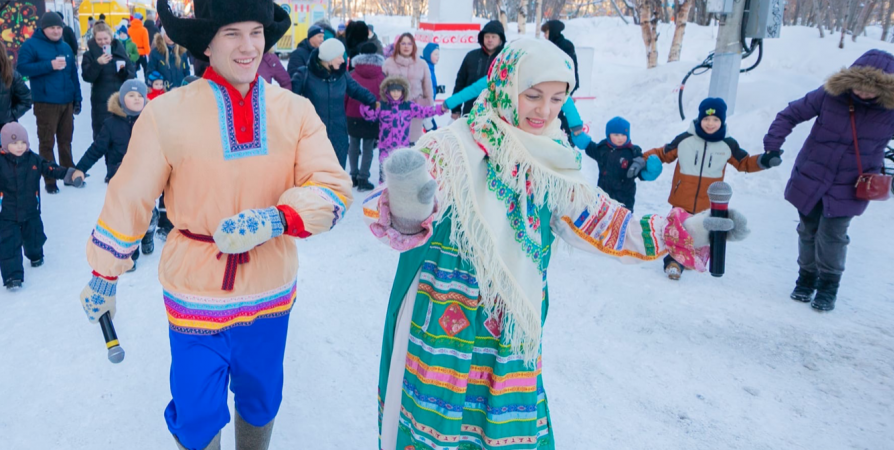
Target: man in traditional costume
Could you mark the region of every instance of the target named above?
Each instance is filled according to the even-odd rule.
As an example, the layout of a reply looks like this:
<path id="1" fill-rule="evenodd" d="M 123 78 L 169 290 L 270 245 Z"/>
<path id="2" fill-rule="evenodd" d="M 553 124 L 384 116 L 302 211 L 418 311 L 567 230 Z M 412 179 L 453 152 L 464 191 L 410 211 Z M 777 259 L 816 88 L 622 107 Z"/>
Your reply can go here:
<path id="1" fill-rule="evenodd" d="M 175 18 L 166 0 L 159 0 L 157 8 L 169 37 L 210 65 L 203 78 L 151 102 L 136 122 L 127 155 L 108 188 L 105 203 L 86 250 L 94 276 L 80 297 L 91 323 L 107 312 L 114 316 L 117 277 L 132 267 L 131 254 L 139 249 L 140 240 L 149 223 L 155 201 L 164 190 L 168 215 L 177 230 L 169 234 L 159 265 L 159 279 L 163 287 L 172 358 L 170 385 L 173 398 L 163 414 L 180 449 L 220 449 L 220 430 L 228 423 L 227 386 L 235 395 L 237 450 L 267 449 L 282 397 L 283 363 L 289 314 L 296 297 L 297 251 L 291 237 L 305 238 L 327 232 L 343 217 L 351 202 L 351 180 L 338 163 L 322 122 L 307 100 L 257 78 L 260 59 L 292 25 L 288 14 L 271 0 L 196 0 L 195 19 Z"/>

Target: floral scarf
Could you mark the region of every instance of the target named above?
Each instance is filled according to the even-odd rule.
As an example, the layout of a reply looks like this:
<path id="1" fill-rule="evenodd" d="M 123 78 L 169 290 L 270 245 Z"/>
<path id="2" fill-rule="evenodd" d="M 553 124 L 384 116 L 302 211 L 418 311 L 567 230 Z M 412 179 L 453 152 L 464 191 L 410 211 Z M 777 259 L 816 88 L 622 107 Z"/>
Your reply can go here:
<path id="1" fill-rule="evenodd" d="M 522 39 L 507 45 L 494 61 L 488 76 L 488 87 L 478 98 L 467 121 L 457 121 L 442 131 L 426 134 L 418 145 L 429 150 L 434 163 L 433 173 L 439 184 L 438 200 L 442 214 L 450 212 L 453 222 L 451 237 L 461 256 L 474 266 L 481 290 L 480 305 L 488 316 L 502 318 L 501 337 L 532 367 L 539 355 L 542 317 L 541 311 L 546 275 L 542 257 L 541 227 L 550 225 L 540 222 L 540 211 L 545 206 L 557 213 L 594 204 L 598 196 L 580 174 L 581 153 L 568 145 L 557 119 L 539 137 L 516 128 L 519 122 L 517 100 L 520 93 L 537 84 L 550 81 L 566 82 L 570 93 L 575 87 L 573 65 L 569 57 L 551 43 L 542 40 Z"/>

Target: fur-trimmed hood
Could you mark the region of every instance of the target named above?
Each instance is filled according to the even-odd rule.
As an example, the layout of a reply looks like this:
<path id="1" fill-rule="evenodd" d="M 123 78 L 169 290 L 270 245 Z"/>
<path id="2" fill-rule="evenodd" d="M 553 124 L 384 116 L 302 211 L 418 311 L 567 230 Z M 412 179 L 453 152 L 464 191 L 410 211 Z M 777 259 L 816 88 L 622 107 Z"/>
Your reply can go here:
<path id="1" fill-rule="evenodd" d="M 824 85 L 826 92 L 832 95 L 837 96 L 847 93 L 855 89 L 878 94 L 877 103 L 887 110 L 894 110 L 894 55 L 880 50 L 870 50 L 863 55 L 849 68 L 843 69 L 829 78 Z"/>
<path id="2" fill-rule="evenodd" d="M 109 97 L 107 104 L 107 108 L 110 113 L 114 115 L 118 116 L 122 118 L 126 118 L 127 116 L 122 107 L 120 103 L 120 93 L 116 92 Z"/>
<path id="3" fill-rule="evenodd" d="M 376 54 L 361 54 L 352 58 L 351 61 L 352 66 L 356 68 L 357 66 L 364 65 L 382 67 L 384 64 L 385 60 L 383 56 Z"/>
<path id="4" fill-rule="evenodd" d="M 389 103 L 397 103 L 390 97 L 388 88 L 390 85 L 397 84 L 403 88 L 404 93 L 399 102 L 403 102 L 408 98 L 408 94 L 410 90 L 409 82 L 404 77 L 397 75 L 393 75 L 385 78 L 380 86 L 380 99 Z"/>

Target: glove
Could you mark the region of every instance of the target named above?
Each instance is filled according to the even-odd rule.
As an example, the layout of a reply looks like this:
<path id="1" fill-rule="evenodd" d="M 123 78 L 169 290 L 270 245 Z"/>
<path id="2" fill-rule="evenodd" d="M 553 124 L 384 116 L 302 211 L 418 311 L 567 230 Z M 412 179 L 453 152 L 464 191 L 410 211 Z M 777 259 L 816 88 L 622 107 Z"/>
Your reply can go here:
<path id="1" fill-rule="evenodd" d="M 80 188 L 84 187 L 84 182 L 83 178 L 72 178 L 77 170 L 69 167 L 63 180 L 64 185 L 69 186 L 73 186 L 76 188 Z"/>
<path id="2" fill-rule="evenodd" d="M 775 167 L 780 165 L 782 161 L 781 156 L 783 152 L 780 150 L 776 151 L 768 151 L 766 152 L 758 158 L 758 163 L 761 168 L 765 170 L 770 168 Z"/>
<path id="3" fill-rule="evenodd" d="M 244 253 L 269 240 L 284 234 L 284 221 L 279 210 L 274 207 L 263 209 L 251 209 L 243 211 L 236 215 L 222 220 L 212 236 L 219 250 L 225 254 L 235 254 Z"/>
<path id="4" fill-rule="evenodd" d="M 383 168 L 390 202 L 392 227 L 403 235 L 413 235 L 423 231 L 422 222 L 431 216 L 434 210 L 434 198 L 437 188 L 437 184 L 428 171 L 426 157 L 419 152 L 408 148 L 394 151 L 385 162 Z"/>
<path id="5" fill-rule="evenodd" d="M 79 115 L 81 111 L 82 107 L 82 103 L 78 101 L 77 101 L 73 103 L 73 114 L 75 115 Z"/>
<path id="6" fill-rule="evenodd" d="M 637 157 L 633 159 L 631 164 L 627 172 L 627 178 L 633 178 L 637 177 L 646 165 L 645 160 L 641 157 Z"/>
<path id="7" fill-rule="evenodd" d="M 457 94 L 450 97 L 443 102 L 444 107 L 448 110 L 453 110 L 461 106 L 463 103 L 458 94 Z"/>
<path id="8" fill-rule="evenodd" d="M 747 220 L 744 215 L 735 210 L 729 209 L 729 218 L 711 217 L 709 210 L 692 216 L 685 220 L 683 226 L 693 239 L 693 247 L 697 249 L 710 245 L 709 235 L 711 231 L 721 231 L 728 232 L 727 237 L 727 241 L 731 242 L 742 241 L 750 234 L 747 224 Z"/>
<path id="9" fill-rule="evenodd" d="M 576 147 L 582 150 L 586 149 L 586 148 L 592 141 L 591 137 L 586 133 L 581 132 L 581 133 L 576 135 L 572 134 L 572 141 Z"/>
<path id="10" fill-rule="evenodd" d="M 663 170 L 663 165 L 661 159 L 654 155 L 651 155 L 646 161 L 646 167 L 640 173 L 640 178 L 645 181 L 654 181 L 659 177 Z"/>
<path id="11" fill-rule="evenodd" d="M 111 318 L 114 318 L 116 311 L 116 298 L 117 278 L 111 280 L 103 277 L 94 272 L 93 277 L 86 287 L 81 292 L 80 297 L 84 311 L 91 323 L 98 323 L 101 316 L 109 311 Z"/>

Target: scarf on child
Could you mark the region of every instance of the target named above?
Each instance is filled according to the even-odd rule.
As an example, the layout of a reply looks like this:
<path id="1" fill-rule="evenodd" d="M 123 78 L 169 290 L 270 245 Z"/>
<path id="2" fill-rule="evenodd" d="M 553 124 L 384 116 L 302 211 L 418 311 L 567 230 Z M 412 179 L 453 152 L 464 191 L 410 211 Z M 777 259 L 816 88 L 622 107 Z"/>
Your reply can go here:
<path id="1" fill-rule="evenodd" d="M 480 289 L 480 305 L 488 317 L 501 321 L 501 339 L 531 367 L 536 363 L 540 350 L 543 299 L 546 279 L 540 228 L 551 224 L 540 222 L 540 210 L 545 206 L 557 213 L 595 203 L 598 195 L 581 174 L 581 153 L 568 145 L 558 120 L 554 120 L 540 137 L 519 129 L 518 98 L 520 93 L 542 82 L 558 81 L 568 83 L 567 93 L 574 89 L 575 81 L 572 61 L 565 53 L 546 40 L 521 39 L 506 46 L 495 60 L 489 72 L 487 89 L 479 96 L 467 121 L 457 121 L 441 131 L 425 134 L 418 146 L 429 150 L 434 166 L 432 171 L 440 186 L 438 197 L 440 215 L 450 211 L 452 219 L 451 241 L 457 246 L 460 256 L 474 266 Z"/>

